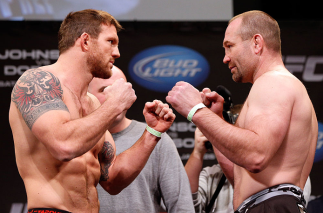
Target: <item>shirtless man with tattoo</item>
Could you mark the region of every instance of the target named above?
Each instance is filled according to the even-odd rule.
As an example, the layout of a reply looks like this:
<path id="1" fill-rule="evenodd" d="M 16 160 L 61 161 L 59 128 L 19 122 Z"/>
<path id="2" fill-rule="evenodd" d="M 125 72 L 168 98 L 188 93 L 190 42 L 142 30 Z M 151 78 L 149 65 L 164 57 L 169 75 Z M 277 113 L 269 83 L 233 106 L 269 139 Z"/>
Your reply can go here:
<path id="1" fill-rule="evenodd" d="M 219 162 L 226 176 L 234 187 L 234 194 L 233 205 L 237 213 L 281 212 L 285 213 L 306 212 L 305 204 L 302 190 L 312 168 L 318 134 L 318 125 L 316 115 L 312 104 L 304 85 L 286 69 L 282 60 L 281 49 L 280 30 L 277 22 L 267 14 L 261 11 L 249 11 L 231 19 L 225 33 L 223 44 L 225 55 L 223 61 L 229 67 L 234 81 L 253 84 L 235 125 L 225 122 L 222 117 L 223 101 L 222 97 L 206 88 L 201 93 L 191 85 L 185 82 L 178 82 L 165 99 L 182 115 L 192 120 L 213 145 Z"/>
<path id="2" fill-rule="evenodd" d="M 117 32 L 121 29 L 120 24 L 108 13 L 96 10 L 84 10 L 68 14 L 64 20 L 59 31 L 59 46 L 60 56 L 56 63 L 35 69 L 28 70 L 20 77 L 12 91 L 9 119 L 14 141 L 17 167 L 25 185 L 28 201 L 29 212 L 43 212 L 50 211 L 54 212 L 95 213 L 99 212 L 99 203 L 96 187 L 98 183 L 111 194 L 116 194 L 132 182 L 142 169 L 160 138 L 152 129 L 164 133 L 171 125 L 175 117 L 168 105 L 156 100 L 146 103 L 143 111 L 149 131 L 145 130 L 140 139 L 129 149 L 117 156 L 114 142 L 110 134 L 105 137 L 106 131 L 118 115 L 129 108 L 137 98 L 131 85 L 122 79 L 116 80 L 114 84 L 105 89 L 106 101 L 101 105 L 98 99 L 87 92 L 89 84 L 93 77 L 107 78 L 111 77 L 111 69 L 115 60 L 120 57 Z"/>

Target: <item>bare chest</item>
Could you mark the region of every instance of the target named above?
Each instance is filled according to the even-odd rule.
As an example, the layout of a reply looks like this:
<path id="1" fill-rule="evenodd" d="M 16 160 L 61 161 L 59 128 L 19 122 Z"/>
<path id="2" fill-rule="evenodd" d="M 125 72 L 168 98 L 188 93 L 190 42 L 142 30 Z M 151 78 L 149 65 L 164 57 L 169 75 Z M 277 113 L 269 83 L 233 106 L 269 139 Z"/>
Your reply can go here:
<path id="1" fill-rule="evenodd" d="M 245 103 L 241 109 L 239 113 L 238 111 L 238 117 L 235 123 L 236 126 L 242 128 L 244 128 L 245 127 L 244 122 L 245 124 L 245 119 L 247 114 L 248 108 L 247 102 L 245 102 Z"/>
<path id="2" fill-rule="evenodd" d="M 89 96 L 79 97 L 77 96 L 68 89 L 64 89 L 64 95 L 63 100 L 69 110 L 70 115 L 72 120 L 83 118 L 91 114 L 96 108 L 96 107 L 93 101 Z M 103 144 L 99 142 L 87 153 L 85 154 L 89 154 L 91 155 L 85 158 L 85 159 L 92 162 L 92 157 L 90 156 L 94 156 L 94 158 L 97 158 L 97 156 L 102 147 Z"/>
<path id="3" fill-rule="evenodd" d="M 64 90 L 64 96 L 63 100 L 67 107 L 68 107 L 71 117 L 72 120 L 84 117 L 92 113 L 95 109 L 94 104 L 90 97 L 86 96 L 82 97 L 79 97 L 74 94 L 68 90 L 66 90 L 66 93 Z"/>

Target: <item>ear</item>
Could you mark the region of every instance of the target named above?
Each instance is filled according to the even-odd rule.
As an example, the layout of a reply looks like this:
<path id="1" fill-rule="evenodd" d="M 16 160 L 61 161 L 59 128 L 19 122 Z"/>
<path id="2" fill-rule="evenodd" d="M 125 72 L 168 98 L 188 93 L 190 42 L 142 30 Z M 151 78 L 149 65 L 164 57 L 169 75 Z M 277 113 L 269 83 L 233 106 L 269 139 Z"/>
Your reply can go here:
<path id="1" fill-rule="evenodd" d="M 264 45 L 264 41 L 263 37 L 259 34 L 255 34 L 253 37 L 253 48 L 255 53 L 258 54 L 262 52 Z"/>
<path id="2" fill-rule="evenodd" d="M 89 34 L 88 34 L 84 32 L 80 37 L 80 46 L 83 52 L 84 51 L 88 51 L 89 49 L 89 44 L 90 38 Z"/>

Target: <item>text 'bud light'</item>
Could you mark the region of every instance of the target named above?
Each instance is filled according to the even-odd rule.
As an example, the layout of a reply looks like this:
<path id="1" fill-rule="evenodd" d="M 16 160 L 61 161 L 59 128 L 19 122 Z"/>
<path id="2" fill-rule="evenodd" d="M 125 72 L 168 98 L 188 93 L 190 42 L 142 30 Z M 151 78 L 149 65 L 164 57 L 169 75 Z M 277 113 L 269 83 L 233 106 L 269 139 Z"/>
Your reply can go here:
<path id="1" fill-rule="evenodd" d="M 187 47 L 171 45 L 164 45 L 162 46 L 157 46 L 143 50 L 134 56 L 130 62 L 129 67 L 129 74 L 134 81 L 140 85 L 148 89 L 159 92 L 169 92 L 178 81 L 184 81 L 189 83 L 196 87 L 205 81 L 209 74 L 209 65 L 206 59 L 199 53 Z"/>

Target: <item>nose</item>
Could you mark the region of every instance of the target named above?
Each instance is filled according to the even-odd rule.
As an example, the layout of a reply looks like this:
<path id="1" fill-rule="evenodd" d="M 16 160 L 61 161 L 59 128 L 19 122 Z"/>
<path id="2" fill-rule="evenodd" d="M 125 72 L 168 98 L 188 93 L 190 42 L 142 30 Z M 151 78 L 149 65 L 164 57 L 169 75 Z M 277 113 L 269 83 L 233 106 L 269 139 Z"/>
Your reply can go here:
<path id="1" fill-rule="evenodd" d="M 226 56 L 228 55 L 226 53 L 223 59 L 223 62 L 224 64 L 228 64 L 230 61 L 231 60 L 230 57 Z"/>
<path id="2" fill-rule="evenodd" d="M 120 57 L 120 53 L 118 47 L 115 47 L 112 53 L 112 56 L 115 58 L 119 58 Z"/>

